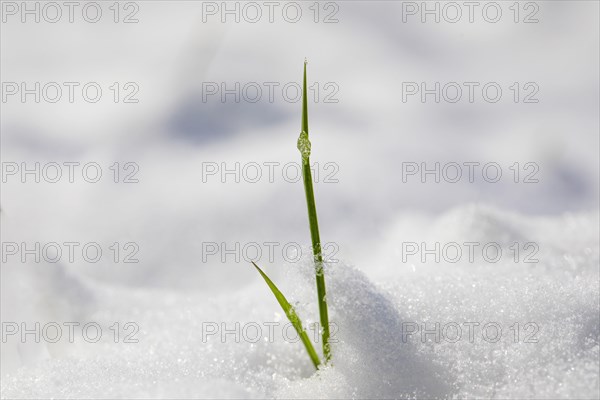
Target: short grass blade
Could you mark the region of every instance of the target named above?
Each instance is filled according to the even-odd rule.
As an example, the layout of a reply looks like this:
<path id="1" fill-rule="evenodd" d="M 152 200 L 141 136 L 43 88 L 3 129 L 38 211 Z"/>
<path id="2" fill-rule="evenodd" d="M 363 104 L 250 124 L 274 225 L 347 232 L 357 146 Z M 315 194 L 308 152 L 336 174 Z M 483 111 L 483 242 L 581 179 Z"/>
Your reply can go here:
<path id="1" fill-rule="evenodd" d="M 303 343 L 314 365 L 317 370 L 320 363 L 319 358 L 303 327 L 302 323 L 293 307 L 277 287 L 257 265 L 256 263 L 252 262 L 254 266 L 261 275 L 271 290 L 287 317 L 294 327 Z"/>

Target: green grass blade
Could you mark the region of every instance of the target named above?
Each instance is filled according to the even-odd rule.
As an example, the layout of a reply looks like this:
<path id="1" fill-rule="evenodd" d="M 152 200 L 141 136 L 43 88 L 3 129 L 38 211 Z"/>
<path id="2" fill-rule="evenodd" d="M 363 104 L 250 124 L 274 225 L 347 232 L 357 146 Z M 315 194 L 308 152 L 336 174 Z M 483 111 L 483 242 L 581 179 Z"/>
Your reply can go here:
<path id="1" fill-rule="evenodd" d="M 306 87 L 306 68 L 307 62 L 306 58 L 304 63 L 303 80 L 303 85 L 302 108 L 302 118 L 301 131 L 306 132 L 307 136 L 309 132 L 308 125 L 308 105 L 307 107 L 308 99 Z"/>
<path id="2" fill-rule="evenodd" d="M 310 162 L 311 144 L 308 135 L 308 103 L 306 71 L 307 62 L 305 59 L 303 78 L 302 115 L 301 131 L 297 146 L 302 156 L 302 164 L 303 180 L 305 191 L 309 221 L 312 244 L 316 275 L 316 280 L 319 310 L 323 344 L 323 352 L 326 363 L 331 358 L 329 342 L 330 333 L 327 304 L 326 299 L 326 289 L 323 271 L 323 265 L 321 245 L 313 186 L 312 175 L 310 167 Z"/>
<path id="3" fill-rule="evenodd" d="M 319 358 L 303 327 L 302 323 L 293 307 L 277 287 L 257 265 L 255 262 L 251 262 L 263 278 L 271 290 L 287 317 L 294 327 L 303 343 L 314 365 L 317 370 L 320 363 Z"/>

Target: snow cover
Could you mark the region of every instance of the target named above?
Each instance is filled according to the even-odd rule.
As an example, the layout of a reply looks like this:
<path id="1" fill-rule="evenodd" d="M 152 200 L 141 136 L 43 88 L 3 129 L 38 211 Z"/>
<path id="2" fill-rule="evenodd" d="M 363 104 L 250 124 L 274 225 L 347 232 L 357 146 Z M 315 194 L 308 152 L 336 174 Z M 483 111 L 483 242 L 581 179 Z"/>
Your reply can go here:
<path id="1" fill-rule="evenodd" d="M 0 220 L 3 242 L 99 242 L 105 250 L 114 242 L 139 244 L 139 264 L 22 261 L 14 257 L 1 266 L 1 321 L 34 324 L 78 322 L 73 343 L 60 342 L 21 343 L 17 334 L 1 343 L 1 398 L 572 398 L 600 398 L 599 211 L 598 2 L 540 1 L 541 24 L 398 24 L 400 2 L 341 2 L 340 24 L 203 24 L 196 4 L 142 1 L 140 25 L 2 25 L 2 80 L 98 81 L 105 84 L 135 80 L 141 87 L 139 104 L 2 104 L 2 161 L 96 161 L 107 170 L 114 162 L 136 161 L 141 182 L 128 186 L 110 182 L 2 183 Z M 273 183 L 202 183 L 202 162 L 298 162 L 299 103 L 201 103 L 202 81 L 299 81 L 303 57 L 309 57 L 309 80 L 339 84 L 339 103 L 309 104 L 313 162 L 338 164 L 338 184 L 316 183 L 315 190 L 322 239 L 339 244 L 338 261 L 327 264 L 326 279 L 331 319 L 336 326 L 332 365 L 315 373 L 303 346 L 284 337 L 286 320 L 265 284 L 247 262 L 222 261 L 216 256 L 202 263 L 202 242 L 309 242 L 303 186 L 278 179 Z M 503 85 L 534 80 L 540 85 L 540 104 L 401 103 L 399 89 L 403 81 L 500 81 Z M 402 183 L 401 162 L 499 162 L 507 178 L 499 182 L 420 183 L 419 178 Z M 313 270 L 306 247 L 299 262 L 259 262 L 296 307 L 305 325 L 318 321 Z M 498 243 L 504 256 L 498 262 L 486 262 L 481 252 L 455 262 L 415 256 L 403 260 L 403 243 Z M 539 184 L 514 184 L 508 168 L 515 162 L 539 164 Z M 96 321 L 104 332 L 97 344 L 82 340 L 81 325 Z M 248 327 L 246 339 L 208 333 L 213 327 L 235 329 L 236 323 Z M 534 263 L 524 262 L 526 242 L 537 244 Z M 126 322 L 138 324 L 137 343 L 123 343 L 132 330 Z M 422 334 L 439 324 L 446 338 Z M 248 340 L 258 323 L 261 340 Z M 119 322 L 119 342 L 114 344 L 114 322 Z M 521 246 L 518 261 L 513 260 L 515 241 Z M 496 325 L 503 331 L 494 341 Z M 463 335 L 455 341 L 455 326 Z"/>
<path id="2" fill-rule="evenodd" d="M 258 276 L 244 290 L 213 296 L 209 302 L 201 295 L 161 290 L 119 288 L 74 277 L 60 267 L 47 273 L 43 291 L 18 287 L 11 276 L 3 275 L 3 293 L 7 291 L 16 304 L 42 304 L 77 321 L 100 321 L 106 333 L 112 321 L 136 321 L 140 327 L 139 344 L 112 343 L 112 335 L 105 335 L 100 343 L 87 344 L 77 336 L 74 344 L 25 346 L 12 341 L 3 346 L 3 362 L 27 366 L 14 371 L 3 378 L 2 396 L 8 398 L 70 397 L 75 398 L 112 397 L 188 398 L 209 397 L 238 398 L 410 398 L 487 397 L 510 398 L 594 398 L 598 392 L 599 323 L 598 306 L 598 213 L 583 213 L 547 218 L 517 215 L 491 208 L 470 206 L 453 210 L 438 218 L 412 225 L 403 220 L 397 221 L 396 234 L 415 228 L 427 235 L 467 235 L 473 240 L 494 240 L 499 233 L 513 240 L 535 240 L 543 250 L 538 264 L 498 263 L 446 263 L 412 266 L 396 260 L 395 265 L 373 272 L 374 280 L 345 262 L 328 264 L 326 277 L 332 321 L 336 324 L 333 365 L 315 374 L 301 344 L 285 340 L 280 329 L 286 321 Z M 307 260 L 288 265 L 279 285 L 296 304 L 306 323 L 317 320 L 311 262 Z M 253 322 L 261 325 L 263 339 L 254 343 L 229 335 L 223 343 L 219 334 L 202 338 L 203 322 L 227 323 L 230 330 L 238 320 L 242 325 Z M 457 331 L 449 331 L 450 341 L 417 334 L 402 337 L 408 322 L 427 325 L 455 323 L 463 328 L 463 338 L 453 343 Z M 509 327 L 516 323 L 535 323 L 539 328 L 533 344 L 514 340 L 514 332 Z M 497 343 L 492 329 L 487 341 L 480 328 L 491 321 L 499 324 L 503 331 Z M 270 344 L 265 322 L 281 322 Z M 467 322 L 481 323 L 469 340 Z M 58 311 L 53 299 L 67 299 Z M 255 331 L 246 331 L 251 341 Z M 35 310 L 28 317 L 35 321 Z"/>

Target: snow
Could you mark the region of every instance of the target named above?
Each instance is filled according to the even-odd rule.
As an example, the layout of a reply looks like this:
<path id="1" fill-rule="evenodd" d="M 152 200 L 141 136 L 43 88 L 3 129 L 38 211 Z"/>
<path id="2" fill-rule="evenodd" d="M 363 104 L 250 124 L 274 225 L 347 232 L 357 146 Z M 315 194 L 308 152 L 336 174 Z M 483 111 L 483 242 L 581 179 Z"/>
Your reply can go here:
<path id="1" fill-rule="evenodd" d="M 24 292 L 4 276 L 2 291 L 17 303 L 32 304 L 67 298 L 68 302 L 60 312 L 80 321 L 99 321 L 105 333 L 100 343 L 86 343 L 76 334 L 75 344 L 39 344 L 35 361 L 26 359 L 23 345 L 11 339 L 3 347 L 3 362 L 26 366 L 15 370 L 3 378 L 2 396 L 8 398 L 68 397 L 73 398 L 164 398 L 259 398 L 272 396 L 286 398 L 443 398 L 454 397 L 547 398 L 592 398 L 598 394 L 599 319 L 598 312 L 598 213 L 584 213 L 551 218 L 529 217 L 486 207 L 471 206 L 451 211 L 416 227 L 430 226 L 424 235 L 435 236 L 459 232 L 477 240 L 493 239 L 500 234 L 537 241 L 544 250 L 539 263 L 530 265 L 508 262 L 496 265 L 480 262 L 469 264 L 434 263 L 413 268 L 398 261 L 374 273 L 375 282 L 345 262 L 328 264 L 326 272 L 331 321 L 336 324 L 333 365 L 315 374 L 301 344 L 285 340 L 281 330 L 286 321 L 258 276 L 243 290 L 212 296 L 209 302 L 203 295 L 162 290 L 118 288 L 67 275 L 46 281 L 46 293 L 38 291 Z M 295 302 L 304 321 L 317 321 L 313 269 L 307 258 L 287 266 L 279 284 Z M 253 322 L 262 327 L 263 340 L 253 343 L 228 335 L 223 343 L 219 334 L 202 337 L 203 323 L 226 323 L 227 329 Z M 416 333 L 405 337 L 401 334 L 411 323 L 433 329 L 435 323 L 461 325 L 463 337 L 454 343 L 455 331 L 449 331 L 450 341 Z M 113 321 L 135 321 L 140 326 L 139 343 L 114 343 L 109 327 Z M 539 328 L 533 344 L 514 340 L 514 324 L 534 323 Z M 497 343 L 492 328 L 487 341 L 480 328 L 491 321 L 500 325 L 503 331 Z M 272 344 L 264 322 L 279 322 Z M 470 340 L 465 323 L 480 323 Z M 410 229 L 402 218 L 395 231 Z M 453 223 L 459 215 L 463 224 Z M 520 330 L 522 336 L 532 332 Z M 56 277 L 58 270 L 47 276 Z"/>
<path id="2" fill-rule="evenodd" d="M 141 3 L 140 24 L 127 26 L 109 24 L 2 24 L 2 80 L 97 81 L 107 87 L 113 82 L 136 81 L 140 86 L 140 104 L 2 103 L 2 162 L 98 162 L 107 178 L 97 182 L 22 183 L 15 179 L 2 183 L 0 220 L 3 243 L 98 242 L 106 254 L 100 262 L 49 262 L 10 256 L 0 269 L 2 333 L 12 323 L 32 329 L 36 323 L 61 325 L 63 336 L 57 343 L 9 334 L 1 345 L 1 398 L 575 398 L 600 398 L 600 272 L 599 195 L 598 2 L 539 2 L 541 24 L 441 24 L 398 23 L 400 3 L 340 2 L 340 24 L 202 24 L 198 4 L 182 1 L 176 8 L 157 1 Z M 296 145 L 300 124 L 300 102 L 202 103 L 202 82 L 298 82 L 306 55 L 309 81 L 339 84 L 339 103 L 309 103 L 311 161 L 322 165 L 315 191 L 322 240 L 338 246 L 325 270 L 330 316 L 335 327 L 332 364 L 316 373 L 303 347 L 288 336 L 286 319 L 264 282 L 248 262 L 218 255 L 203 260 L 203 243 L 279 242 L 275 259 L 258 262 L 297 309 L 306 326 L 318 321 L 313 266 L 306 246 L 297 262 L 283 259 L 280 248 L 286 243 L 310 244 L 303 185 L 284 181 L 278 169 L 275 181 L 221 183 L 218 176 L 203 184 L 203 163 L 300 162 Z M 400 87 L 404 81 L 498 81 L 507 89 L 514 81 L 539 83 L 540 104 L 401 102 Z M 492 184 L 476 175 L 475 182 L 421 182 L 419 175 L 402 182 L 402 163 L 498 162 L 504 179 Z M 437 243 L 463 251 L 458 261 L 406 253 L 406 244 L 433 246 Z M 138 244 L 137 264 L 113 263 L 109 247 L 115 242 Z M 137 162 L 139 184 L 114 184 L 110 165 Z M 538 164 L 537 183 L 514 182 L 511 167 L 517 161 L 522 169 L 527 161 Z M 103 330 L 98 343 L 87 343 L 81 330 L 89 322 Z M 323 183 L 327 161 L 338 165 L 337 183 Z M 486 243 L 502 250 L 502 257 L 491 262 L 481 250 Z M 78 323 L 69 344 L 65 323 Z M 320 352 L 319 334 L 309 327 L 308 333 Z M 472 260 L 464 243 L 478 243 Z M 253 340 L 256 325 L 261 328 L 259 340 Z M 454 341 L 457 325 L 463 336 Z M 496 342 L 495 327 L 503 329 Z"/>

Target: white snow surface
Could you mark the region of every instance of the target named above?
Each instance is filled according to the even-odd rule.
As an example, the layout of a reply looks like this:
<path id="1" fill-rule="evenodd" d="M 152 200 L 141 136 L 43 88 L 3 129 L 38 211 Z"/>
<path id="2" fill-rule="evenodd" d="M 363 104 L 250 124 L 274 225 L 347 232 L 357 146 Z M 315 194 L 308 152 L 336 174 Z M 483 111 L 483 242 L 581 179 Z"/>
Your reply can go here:
<path id="1" fill-rule="evenodd" d="M 401 23 L 402 1 L 339 1 L 339 24 L 313 24 L 308 2 L 302 2 L 307 17 L 298 23 L 202 23 L 201 2 L 140 1 L 139 24 L 115 24 L 108 18 L 97 24 L 1 24 L 1 81 L 96 81 L 106 88 L 116 81 L 139 83 L 139 103 L 1 103 L 1 162 L 99 162 L 106 178 L 99 182 L 21 183 L 18 178 L 2 184 L 0 226 L 3 243 L 98 242 L 107 254 L 100 262 L 48 262 L 11 256 L 1 267 L 1 323 L 63 325 L 63 338 L 56 343 L 11 334 L 0 344 L 1 398 L 410 398 L 587 399 L 600 397 L 600 279 L 599 275 L 600 17 L 598 1 L 538 1 L 540 24 L 515 24 L 507 1 L 501 23 L 445 23 Z M 332 364 L 316 372 L 301 344 L 284 337 L 286 319 L 264 282 L 248 262 L 213 256 L 204 262 L 201 243 L 280 243 L 274 262 L 259 262 L 297 309 L 306 326 L 318 320 L 314 271 L 307 246 L 296 263 L 281 259 L 283 243 L 310 244 L 303 184 L 284 181 L 278 168 L 274 182 L 202 182 L 202 163 L 299 162 L 296 142 L 300 125 L 300 103 L 282 101 L 236 102 L 202 101 L 202 83 L 300 82 L 303 57 L 308 57 L 308 82 L 320 83 L 321 100 L 308 104 L 313 162 L 337 164 L 337 183 L 317 182 L 315 191 L 322 241 L 337 244 L 336 261 L 326 264 L 327 301 L 335 328 Z M 499 82 L 506 92 L 501 102 L 402 102 L 401 89 L 403 82 Z M 502 181 L 421 182 L 420 177 L 402 182 L 402 162 L 497 162 L 503 169 Z M 465 252 L 457 262 L 412 256 L 403 260 L 403 244 L 498 243 L 504 256 L 496 263 L 485 260 L 480 249 L 470 261 Z M 114 184 L 109 168 L 114 162 L 139 164 L 138 184 Z M 539 103 L 513 103 L 509 88 L 514 82 L 539 84 Z M 112 263 L 109 248 L 114 242 L 138 244 L 137 264 Z M 512 165 L 538 164 L 538 183 L 513 183 Z M 103 333 L 97 344 L 84 341 L 80 328 L 90 321 L 99 324 Z M 248 328 L 238 341 L 234 333 L 206 335 L 215 326 L 235 331 L 236 323 Z M 338 103 L 323 102 L 327 82 L 339 85 Z M 138 325 L 137 343 L 125 343 L 128 321 Z M 76 322 L 73 344 L 67 341 L 66 322 Z M 119 323 L 119 341 L 114 343 L 114 323 Z M 259 341 L 254 340 L 256 324 L 262 329 Z M 514 259 L 514 242 L 519 244 L 518 260 Z M 436 338 L 436 323 L 445 336 Z M 265 324 L 277 324 L 272 335 Z M 308 329 L 312 341 L 320 337 Z"/>
<path id="2" fill-rule="evenodd" d="M 468 206 L 452 210 L 438 218 L 412 221 L 400 218 L 389 236 L 400 242 L 403 232 L 417 230 L 425 237 L 450 235 L 491 242 L 501 235 L 513 240 L 535 241 L 540 245 L 539 264 L 506 262 L 442 263 L 410 265 L 399 260 L 379 261 L 375 247 L 371 266 L 363 267 L 371 277 L 343 261 L 326 265 L 330 319 L 336 326 L 332 365 L 316 373 L 300 343 L 285 340 L 278 327 L 271 343 L 264 322 L 286 322 L 278 306 L 258 276 L 242 290 L 223 290 L 208 301 L 201 295 L 166 290 L 134 289 L 94 283 L 61 267 L 45 272 L 44 291 L 15 284 L 16 279 L 40 280 L 38 265 L 28 278 L 20 271 L 4 272 L 2 291 L 16 304 L 38 304 L 29 312 L 30 321 L 51 312 L 73 321 L 100 321 L 106 333 L 112 321 L 136 321 L 140 328 L 138 344 L 112 343 L 112 335 L 105 335 L 100 343 L 88 344 L 76 336 L 75 343 L 26 345 L 11 341 L 3 346 L 3 363 L 22 366 L 3 377 L 3 398 L 123 398 L 262 398 L 266 397 L 301 398 L 594 398 L 598 393 L 599 322 L 598 307 L 598 213 L 582 213 L 553 217 L 528 217 L 488 207 Z M 286 271 L 277 282 L 295 304 L 305 323 L 317 320 L 312 261 L 304 259 L 281 267 Z M 260 324 L 263 338 L 254 344 L 255 331 L 249 331 L 238 340 L 231 334 L 222 341 L 219 334 L 202 339 L 203 322 L 225 323 L 233 330 L 235 322 Z M 408 322 L 428 325 L 456 323 L 463 328 L 463 338 L 453 342 L 455 331 L 449 333 L 450 341 L 418 334 L 402 337 Z M 511 325 L 534 323 L 540 329 L 534 336 L 537 344 L 516 340 Z M 493 328 L 485 338 L 480 327 L 491 322 L 501 325 L 502 333 L 497 342 Z M 480 323 L 470 340 L 464 323 Z M 10 320 L 11 308 L 3 309 L 3 317 Z"/>

